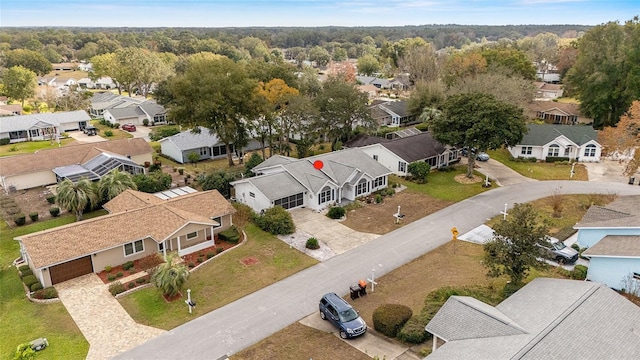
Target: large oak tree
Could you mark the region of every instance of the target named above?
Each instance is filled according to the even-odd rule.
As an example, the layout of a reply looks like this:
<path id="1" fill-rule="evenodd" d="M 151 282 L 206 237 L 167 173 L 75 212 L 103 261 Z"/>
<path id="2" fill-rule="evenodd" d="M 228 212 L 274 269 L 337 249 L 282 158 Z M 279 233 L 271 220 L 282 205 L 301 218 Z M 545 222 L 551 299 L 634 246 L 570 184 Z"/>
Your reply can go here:
<path id="1" fill-rule="evenodd" d="M 478 93 L 469 93 L 450 96 L 444 103 L 442 116 L 430 117 L 429 127 L 436 139 L 442 143 L 458 147 L 474 148 L 481 152 L 492 149 L 498 149 L 504 146 L 513 146 L 521 141 L 526 131 L 525 120 L 522 109 L 516 106 L 497 100 L 493 95 Z M 475 160 L 473 156 L 469 156 L 467 176 L 472 177 Z"/>

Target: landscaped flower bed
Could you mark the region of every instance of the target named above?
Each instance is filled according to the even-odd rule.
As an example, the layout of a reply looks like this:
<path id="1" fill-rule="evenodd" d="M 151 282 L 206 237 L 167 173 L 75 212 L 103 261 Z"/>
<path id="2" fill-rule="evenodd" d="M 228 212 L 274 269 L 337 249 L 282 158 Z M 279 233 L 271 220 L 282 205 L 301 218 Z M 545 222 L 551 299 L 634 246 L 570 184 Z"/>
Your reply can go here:
<path id="1" fill-rule="evenodd" d="M 200 264 L 222 252 L 227 250 L 237 245 L 221 240 L 216 240 L 216 246 L 206 248 L 190 254 L 181 257 L 186 265 L 190 268 L 196 267 Z"/>

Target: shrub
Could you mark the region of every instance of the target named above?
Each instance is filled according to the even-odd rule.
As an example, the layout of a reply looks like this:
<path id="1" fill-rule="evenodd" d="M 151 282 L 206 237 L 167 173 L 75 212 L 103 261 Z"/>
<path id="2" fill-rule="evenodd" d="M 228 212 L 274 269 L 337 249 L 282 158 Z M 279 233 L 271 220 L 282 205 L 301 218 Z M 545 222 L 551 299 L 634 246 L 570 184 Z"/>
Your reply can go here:
<path id="1" fill-rule="evenodd" d="M 0 145 L 6 145 L 10 143 L 10 138 L 4 138 L 0 139 Z"/>
<path id="2" fill-rule="evenodd" d="M 234 244 L 238 244 L 240 237 L 240 235 L 235 226 L 233 226 L 228 229 L 219 233 L 218 235 L 221 240 Z"/>
<path id="3" fill-rule="evenodd" d="M 580 248 L 578 244 L 577 243 L 573 243 L 571 246 L 571 248 L 572 248 L 577 251 L 579 252 L 580 250 Z"/>
<path id="4" fill-rule="evenodd" d="M 557 157 L 547 156 L 545 160 L 545 161 L 549 163 L 562 162 L 568 162 L 570 158 L 566 157 Z"/>
<path id="5" fill-rule="evenodd" d="M 56 207 L 53 207 L 49 209 L 51 216 L 55 217 L 59 216 L 60 212 L 60 208 Z"/>
<path id="6" fill-rule="evenodd" d="M 23 214 L 22 213 L 15 215 L 13 218 L 15 224 L 19 226 L 21 226 L 25 224 L 26 222 L 26 216 Z"/>
<path id="7" fill-rule="evenodd" d="M 319 249 L 320 247 L 320 246 L 317 239 L 313 237 L 310 237 L 306 242 L 306 243 L 305 247 L 308 249 L 313 249 L 311 250 Z"/>
<path id="8" fill-rule="evenodd" d="M 335 207 L 331 207 L 328 212 L 327 215 L 329 218 L 334 219 L 339 219 L 343 217 L 345 215 L 346 211 L 344 208 L 344 207 L 337 206 Z"/>
<path id="9" fill-rule="evenodd" d="M 275 206 L 266 210 L 263 215 L 259 216 L 256 220 L 256 224 L 263 230 L 275 235 L 286 235 L 295 232 L 295 227 L 290 213 L 280 206 Z"/>
<path id="10" fill-rule="evenodd" d="M 194 268 L 195 266 L 196 265 L 192 262 L 191 261 L 188 265 L 189 268 Z"/>
<path id="11" fill-rule="evenodd" d="M 30 286 L 30 290 L 33 292 L 43 289 L 43 286 L 38 282 Z"/>
<path id="12" fill-rule="evenodd" d="M 184 168 L 180 168 L 176 169 L 178 170 L 179 175 L 183 175 L 184 173 Z"/>
<path id="13" fill-rule="evenodd" d="M 582 265 L 575 265 L 574 269 L 572 270 L 570 274 L 570 278 L 577 280 L 582 280 L 586 279 L 588 269 L 586 266 Z"/>
<path id="14" fill-rule="evenodd" d="M 104 267 L 105 272 L 109 273 L 112 269 L 112 268 L 113 267 L 108 265 Z"/>
<path id="15" fill-rule="evenodd" d="M 35 291 L 33 295 L 32 296 L 37 299 L 51 299 L 56 298 L 58 297 L 56 289 L 53 287 L 48 287 L 43 289 Z"/>
<path id="16" fill-rule="evenodd" d="M 132 268 L 133 268 L 134 264 L 134 262 L 133 261 L 129 261 L 125 263 L 122 266 L 122 267 L 124 270 L 128 270 Z"/>
<path id="17" fill-rule="evenodd" d="M 106 130 L 104 133 L 105 136 L 108 137 L 112 137 L 113 135 L 113 131 L 109 130 Z"/>
<path id="18" fill-rule="evenodd" d="M 147 126 L 149 125 L 149 121 L 146 117 L 144 120 L 143 118 L 143 126 Z"/>
<path id="19" fill-rule="evenodd" d="M 33 212 L 29 213 L 29 216 L 32 222 L 36 222 L 38 220 L 39 214 L 36 212 Z"/>
<path id="20" fill-rule="evenodd" d="M 158 266 L 164 262 L 164 259 L 160 255 L 156 253 L 156 254 L 149 255 L 139 260 L 138 265 L 141 270 L 146 271 L 151 276 L 156 270 Z"/>
<path id="21" fill-rule="evenodd" d="M 126 289 L 124 285 L 121 282 L 117 281 L 109 285 L 109 291 L 113 296 L 117 296 L 116 295 L 126 291 Z"/>
<path id="22" fill-rule="evenodd" d="M 216 248 L 216 254 L 219 254 L 223 252 L 224 250 L 224 248 Z"/>
<path id="23" fill-rule="evenodd" d="M 18 268 L 19 271 L 21 272 L 29 270 L 30 272 L 30 268 L 29 265 L 23 264 L 25 265 L 20 265 Z"/>
<path id="24" fill-rule="evenodd" d="M 212 252 L 208 252 L 206 255 L 206 258 L 209 259 L 213 258 L 216 255 Z"/>
<path id="25" fill-rule="evenodd" d="M 123 277 L 123 272 L 118 272 L 116 275 L 117 278 Z"/>
<path id="26" fill-rule="evenodd" d="M 31 269 L 27 269 L 23 271 L 20 271 L 20 277 L 22 278 L 29 275 L 33 275 L 33 271 L 32 273 Z"/>
<path id="27" fill-rule="evenodd" d="M 32 348 L 30 343 L 23 343 L 18 345 L 12 359 L 17 360 L 27 360 L 34 359 L 37 355 L 34 349 Z"/>
<path id="28" fill-rule="evenodd" d="M 54 202 L 55 204 L 56 196 L 52 194 L 48 196 L 47 195 L 46 200 L 47 200 L 49 204 L 54 204 Z"/>
<path id="29" fill-rule="evenodd" d="M 419 317 L 415 316 L 408 320 L 398 333 L 397 336 L 400 340 L 410 343 L 414 344 L 418 344 L 423 342 L 427 340 L 429 334 L 425 330 L 426 323 L 424 323 Z"/>
<path id="30" fill-rule="evenodd" d="M 38 279 L 33 275 L 28 275 L 22 278 L 23 282 L 26 286 L 30 288 L 33 284 L 39 283 Z"/>
<path id="31" fill-rule="evenodd" d="M 116 278 L 116 276 L 111 274 L 110 273 L 107 277 L 107 280 L 110 281 L 114 281 Z"/>
<path id="32" fill-rule="evenodd" d="M 389 337 L 394 338 L 402 328 L 407 321 L 411 318 L 413 314 L 411 309 L 405 305 L 395 304 L 383 304 L 374 311 L 372 316 L 374 325 L 374 329 Z"/>
<path id="33" fill-rule="evenodd" d="M 137 279 L 136 278 L 136 283 L 140 284 L 144 284 L 146 282 L 146 278 L 145 277 L 141 277 Z"/>
<path id="34" fill-rule="evenodd" d="M 409 164 L 407 170 L 415 179 L 417 183 L 422 183 L 422 184 L 427 182 L 427 177 L 430 171 L 431 167 L 428 163 L 420 161 Z"/>
<path id="35" fill-rule="evenodd" d="M 379 194 L 376 194 L 375 197 L 375 202 L 378 204 L 382 202 L 383 196 Z"/>
<path id="36" fill-rule="evenodd" d="M 127 285 L 127 286 L 129 289 L 133 289 L 136 285 L 135 286 L 135 282 L 129 282 Z"/>

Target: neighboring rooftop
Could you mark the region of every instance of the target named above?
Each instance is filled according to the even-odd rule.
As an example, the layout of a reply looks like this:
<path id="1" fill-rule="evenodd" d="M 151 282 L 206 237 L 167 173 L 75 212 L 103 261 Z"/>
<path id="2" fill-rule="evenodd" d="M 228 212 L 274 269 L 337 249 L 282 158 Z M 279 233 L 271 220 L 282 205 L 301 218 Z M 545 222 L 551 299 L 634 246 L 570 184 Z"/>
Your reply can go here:
<path id="1" fill-rule="evenodd" d="M 593 205 L 589 208 L 581 220 L 573 228 L 621 227 L 640 227 L 640 195 L 634 196 L 622 196 L 605 206 Z"/>
<path id="2" fill-rule="evenodd" d="M 640 257 L 640 235 L 607 235 L 591 247 L 584 251 L 582 255 L 589 256 L 603 256 L 607 257 L 611 256 L 618 257 Z"/>
<path id="3" fill-rule="evenodd" d="M 178 149 L 183 150 L 195 149 L 205 147 L 210 147 L 220 143 L 218 136 L 210 130 L 200 126 L 195 132 L 191 130 L 187 130 L 171 136 L 161 139 L 160 142 L 166 142 L 173 143 Z"/>
<path id="4" fill-rule="evenodd" d="M 534 124 L 529 124 L 527 133 L 524 136 L 520 144 L 525 145 L 542 146 L 547 144 L 554 140 L 559 136 L 564 136 L 579 146 L 580 146 L 592 140 L 597 141 L 597 134 L 592 126 L 580 125 Z"/>

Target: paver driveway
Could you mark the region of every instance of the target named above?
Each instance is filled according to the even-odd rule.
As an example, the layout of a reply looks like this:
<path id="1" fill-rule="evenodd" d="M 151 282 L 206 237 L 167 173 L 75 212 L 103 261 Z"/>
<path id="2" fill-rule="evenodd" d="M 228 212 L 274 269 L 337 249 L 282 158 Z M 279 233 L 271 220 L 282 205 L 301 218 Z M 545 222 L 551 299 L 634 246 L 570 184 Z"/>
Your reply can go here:
<path id="1" fill-rule="evenodd" d="M 96 274 L 89 274 L 55 285 L 59 297 L 90 345 L 87 359 L 94 360 L 112 358 L 120 353 L 133 348 L 165 332 L 165 331 L 136 323 L 109 292 L 107 287 Z"/>

